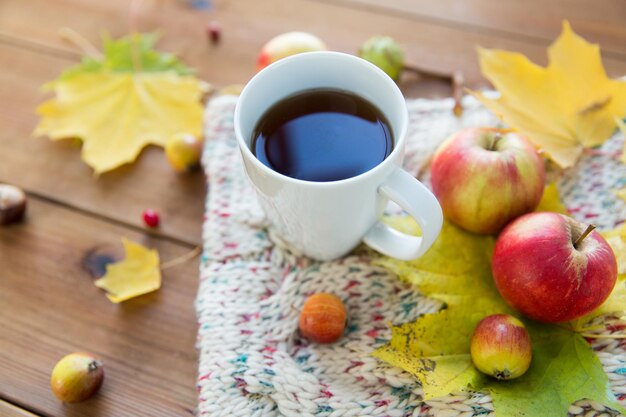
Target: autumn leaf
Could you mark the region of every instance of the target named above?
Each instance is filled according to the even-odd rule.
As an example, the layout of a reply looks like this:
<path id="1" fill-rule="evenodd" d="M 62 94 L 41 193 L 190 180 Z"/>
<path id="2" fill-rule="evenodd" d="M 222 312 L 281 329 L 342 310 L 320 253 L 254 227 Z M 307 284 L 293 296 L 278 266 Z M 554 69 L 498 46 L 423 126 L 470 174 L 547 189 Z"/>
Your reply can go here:
<path id="1" fill-rule="evenodd" d="M 487 378 L 481 379 L 482 384 L 474 388 L 488 391 L 491 396 L 497 416 L 516 417 L 542 417 L 567 416 L 570 404 L 581 399 L 589 399 L 610 407 L 623 413 L 626 411 L 617 401 L 611 391 L 608 378 L 599 360 L 588 343 L 580 335 L 553 325 L 547 325 L 526 321 L 526 326 L 529 331 L 533 346 L 533 357 L 529 370 L 520 378 L 505 382 L 497 381 Z"/>
<path id="2" fill-rule="evenodd" d="M 438 238 L 428 252 L 420 258 L 407 262 L 385 257 L 374 262 L 379 265 L 388 268 L 403 280 L 417 286 L 422 293 L 443 302 L 446 308 L 436 313 L 423 315 L 414 322 L 392 328 L 393 337 L 389 344 L 375 351 L 374 356 L 413 374 L 422 382 L 425 399 L 435 398 L 476 385 L 482 376 L 472 364 L 469 352 L 471 335 L 477 323 L 487 315 L 513 312 L 500 297 L 491 277 L 490 261 L 494 243 L 494 237 L 469 233 L 446 221 Z M 416 223 L 408 217 L 385 218 L 385 222 L 400 230 L 410 233 L 416 232 Z"/>
<path id="3" fill-rule="evenodd" d="M 183 131 L 199 137 L 202 133 L 202 109 L 201 98 L 207 89 L 207 85 L 189 74 L 189 70 L 171 55 L 163 54 L 152 49 L 155 38 L 149 35 L 137 35 L 115 41 L 105 40 L 103 58 L 86 57 L 81 64 L 63 73 L 58 80 L 48 83 L 45 88 L 53 90 L 57 96 L 38 107 L 37 112 L 42 118 L 35 131 L 35 135 L 47 135 L 53 140 L 79 138 L 83 141 L 82 159 L 99 174 L 134 161 L 145 146 L 152 144 L 163 147 L 172 135 Z"/>
<path id="4" fill-rule="evenodd" d="M 470 339 L 473 331 L 478 322 L 487 315 L 501 313 L 509 313 L 510 310 L 502 300 L 488 297 L 461 296 L 446 297 L 446 308 L 438 312 L 421 316 L 414 322 L 392 327 L 392 339 L 388 344 L 376 350 L 372 355 L 416 376 L 422 384 L 425 400 L 441 397 L 453 392 L 464 390 L 469 386 L 480 386 L 483 375 L 473 366 L 469 352 Z"/>
<path id="5" fill-rule="evenodd" d="M 386 257 L 378 259 L 373 263 L 383 266 L 397 274 L 403 280 L 419 287 L 422 293 L 438 299 L 437 295 L 498 295 L 493 281 L 484 277 L 491 277 L 490 266 L 490 259 L 495 241 L 493 237 L 473 234 L 465 231 L 448 222 L 444 222 L 440 235 L 426 254 L 413 261 L 402 261 L 392 258 Z M 386 217 L 384 221 L 395 228 L 406 233 L 418 232 L 419 226 L 409 216 Z"/>
<path id="6" fill-rule="evenodd" d="M 480 65 L 483 74 L 500 93 L 499 99 L 491 99 L 479 93 L 473 93 L 483 104 L 501 117 L 506 124 L 524 134 L 553 161 L 563 168 L 574 166 L 585 147 L 593 147 L 601 144 L 613 134 L 616 128 L 616 118 L 622 119 L 626 113 L 626 81 L 608 79 L 603 66 L 598 45 L 588 43 L 572 31 L 569 23 L 565 20 L 561 35 L 548 49 L 549 65 L 545 68 L 535 64 L 522 54 L 512 52 L 479 48 Z"/>
<path id="7" fill-rule="evenodd" d="M 620 131 L 625 138 L 626 138 L 626 123 L 620 118 L 616 118 L 616 122 Z M 625 139 L 625 144 L 620 159 L 622 163 L 626 164 L 626 141 Z M 619 191 L 622 193 L 617 195 L 625 201 L 626 201 L 626 188 L 625 188 Z"/>
<path id="8" fill-rule="evenodd" d="M 619 227 L 613 230 L 602 232 L 601 233 L 607 241 L 613 250 L 617 260 L 618 268 L 618 274 L 626 274 L 626 222 Z"/>
<path id="9" fill-rule="evenodd" d="M 161 285 L 161 276 L 159 256 L 157 251 L 148 249 L 141 245 L 124 238 L 122 242 L 125 250 L 126 258 L 122 261 L 107 265 L 105 275 L 94 282 L 96 286 L 107 291 L 107 297 L 114 303 L 118 303 L 159 289 Z"/>
<path id="10" fill-rule="evenodd" d="M 173 54 L 158 51 L 154 49 L 159 37 L 156 33 L 147 33 L 143 34 L 134 34 L 115 40 L 106 35 L 103 38 L 103 56 L 84 56 L 80 64 L 64 71 L 58 79 L 66 81 L 77 75 L 107 71 L 120 72 L 136 72 L 138 64 L 142 73 L 159 72 L 173 72 L 182 76 L 190 75 L 194 72 L 185 65 Z M 55 81 L 44 86 L 53 89 Z"/>
<path id="11" fill-rule="evenodd" d="M 421 382 L 425 399 L 431 399 L 470 388 L 489 392 L 493 399 L 496 415 L 546 417 L 565 415 L 571 403 L 580 399 L 589 398 L 619 410 L 623 410 L 612 395 L 608 379 L 597 357 L 579 333 L 553 325 L 544 325 L 529 321 L 518 315 L 525 322 L 533 342 L 533 360 L 530 370 L 521 378 L 508 382 L 494 382 L 480 373 L 473 365 L 469 353 L 471 336 L 477 323 L 488 315 L 500 313 L 517 315 L 497 293 L 490 270 L 490 262 L 493 249 L 493 237 L 476 235 L 464 231 L 448 222 L 444 222 L 441 234 L 433 246 L 422 258 L 407 262 L 384 257 L 376 262 L 399 275 L 401 279 L 417 286 L 424 294 L 442 301 L 446 306 L 439 312 L 423 315 L 413 322 L 392 327 L 392 339 L 373 353 L 375 357 L 415 375 Z M 384 220 L 398 229 L 412 233 L 417 231 L 413 220 L 406 216 Z M 548 186 L 541 205 L 562 209 L 556 187 Z"/>
<path id="12" fill-rule="evenodd" d="M 569 215 L 569 212 L 565 206 L 561 201 L 559 192 L 557 184 L 554 182 L 546 185 L 542 198 L 539 204 L 534 211 L 539 212 L 546 212 L 544 211 L 559 213 Z"/>

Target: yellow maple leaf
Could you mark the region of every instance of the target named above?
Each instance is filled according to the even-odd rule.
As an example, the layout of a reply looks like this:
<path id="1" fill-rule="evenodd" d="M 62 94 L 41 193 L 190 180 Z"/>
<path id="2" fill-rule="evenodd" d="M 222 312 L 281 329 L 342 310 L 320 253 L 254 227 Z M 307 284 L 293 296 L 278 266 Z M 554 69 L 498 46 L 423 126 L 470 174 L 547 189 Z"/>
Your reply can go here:
<path id="1" fill-rule="evenodd" d="M 626 123 L 620 118 L 616 118 L 616 122 L 619 129 L 624 137 L 626 138 Z M 624 148 L 622 152 L 621 157 L 620 159 L 622 163 L 626 164 L 626 139 L 624 143 Z M 617 195 L 625 201 L 626 201 L 626 188 L 625 188 L 621 190 L 621 194 Z"/>
<path id="2" fill-rule="evenodd" d="M 549 64 L 546 68 L 536 65 L 520 53 L 479 48 L 479 56 L 482 73 L 488 78 L 500 93 L 499 99 L 491 99 L 479 93 L 473 93 L 483 104 L 501 117 L 505 123 L 524 134 L 553 161 L 563 168 L 574 166 L 584 148 L 600 145 L 612 135 L 616 127 L 616 118 L 621 119 L 626 115 L 626 82 L 608 78 L 603 67 L 598 45 L 588 43 L 572 31 L 569 23 L 565 20 L 561 35 L 548 49 Z"/>
<path id="3" fill-rule="evenodd" d="M 148 249 L 141 245 L 124 238 L 122 240 L 126 255 L 126 258 L 122 261 L 107 265 L 105 275 L 94 282 L 96 286 L 107 291 L 107 297 L 114 303 L 118 303 L 159 289 L 161 285 L 161 276 L 159 256 L 157 251 Z"/>
<path id="4" fill-rule="evenodd" d="M 573 401 L 582 398 L 592 398 L 601 403 L 619 407 L 609 389 L 610 385 L 598 359 L 581 335 L 559 326 L 524 320 L 533 342 L 533 361 L 528 372 L 520 378 L 508 382 L 497 381 L 484 375 L 474 367 L 470 353 L 471 338 L 476 325 L 483 318 L 492 314 L 513 314 L 522 319 L 492 288 L 493 279 L 490 273 L 490 255 L 493 248 L 493 237 L 470 234 L 445 221 L 444 226 L 436 243 L 421 259 L 407 262 L 384 257 L 376 262 L 390 269 L 403 279 L 416 285 L 420 291 L 445 303 L 445 308 L 437 312 L 423 314 L 414 321 L 392 327 L 392 336 L 388 343 L 373 351 L 373 356 L 391 365 L 396 366 L 416 376 L 421 383 L 425 401 L 468 389 L 489 391 L 497 415 L 515 415 L 514 410 L 521 410 L 520 415 L 550 417 L 563 414 Z M 409 217 L 386 220 L 396 227 L 414 232 L 415 226 Z M 558 193 L 555 186 L 544 195 L 546 206 L 558 207 Z M 623 308 L 624 304 L 616 295 L 605 308 Z M 626 284 L 622 277 L 620 285 Z M 555 396 L 562 400 L 554 401 Z"/>
<path id="5" fill-rule="evenodd" d="M 601 233 L 607 241 L 613 250 L 617 260 L 618 268 L 618 274 L 626 274 L 626 223 L 618 228 L 608 231 Z"/>
<path id="6" fill-rule="evenodd" d="M 553 182 L 545 186 L 543 195 L 541 200 L 539 204 L 535 210 L 537 212 L 543 212 L 545 211 L 559 213 L 569 215 L 569 212 L 561 200 L 557 184 Z"/>
<path id="7" fill-rule="evenodd" d="M 67 79 L 58 80 L 52 84 L 56 97 L 40 105 L 36 111 L 43 117 L 35 131 L 35 135 L 47 135 L 52 139 L 80 138 L 83 142 L 82 159 L 99 174 L 108 171 L 135 160 L 144 147 L 151 144 L 163 147 L 174 133 L 185 132 L 198 136 L 202 135 L 202 107 L 200 100 L 206 88 L 202 82 L 192 76 L 181 76 L 174 72 L 138 73 L 106 71 L 80 74 Z"/>
<path id="8" fill-rule="evenodd" d="M 618 273 L 617 281 L 611 293 L 601 306 L 588 314 L 574 321 L 573 326 L 577 331 L 582 332 L 588 329 L 585 325 L 595 318 L 601 316 L 609 314 L 616 314 L 620 316 L 626 315 L 626 223 L 618 228 L 601 233 L 611 247 L 615 255 L 617 261 Z"/>

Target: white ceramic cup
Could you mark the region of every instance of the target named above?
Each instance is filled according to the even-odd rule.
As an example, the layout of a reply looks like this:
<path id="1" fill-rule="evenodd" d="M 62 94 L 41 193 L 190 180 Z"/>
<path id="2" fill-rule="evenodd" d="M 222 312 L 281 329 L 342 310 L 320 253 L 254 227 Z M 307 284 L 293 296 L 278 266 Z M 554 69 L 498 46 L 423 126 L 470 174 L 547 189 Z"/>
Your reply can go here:
<path id="1" fill-rule="evenodd" d="M 287 57 L 267 67 L 254 76 L 244 88 L 237 104 L 234 116 L 234 125 L 246 172 L 256 191 L 262 207 L 270 221 L 285 241 L 307 256 L 321 260 L 335 259 L 348 253 L 362 241 L 383 254 L 403 260 L 415 259 L 425 253 L 435 240 L 441 230 L 443 219 L 441 208 L 435 196 L 420 182 L 401 168 L 408 121 L 408 113 L 405 100 L 397 85 L 382 70 L 361 58 L 337 52 L 310 52 Z M 259 120 L 270 107 L 282 99 L 300 92 L 321 88 L 338 89 L 361 96 L 382 111 L 390 124 L 394 140 L 394 148 L 388 157 L 369 171 L 346 179 L 327 182 L 315 182 L 291 178 L 273 170 L 258 160 L 251 150 L 253 132 Z M 417 221 L 422 230 L 422 237 L 406 235 L 379 222 L 389 199 L 395 202 Z"/>

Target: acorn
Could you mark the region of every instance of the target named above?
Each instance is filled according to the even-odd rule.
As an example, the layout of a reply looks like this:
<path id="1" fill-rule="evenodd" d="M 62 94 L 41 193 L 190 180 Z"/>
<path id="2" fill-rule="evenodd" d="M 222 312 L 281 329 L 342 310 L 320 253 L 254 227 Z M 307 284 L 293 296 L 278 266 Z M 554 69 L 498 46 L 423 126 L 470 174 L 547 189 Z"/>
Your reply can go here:
<path id="1" fill-rule="evenodd" d="M 15 186 L 6 184 L 0 184 L 0 225 L 6 225 L 20 221 L 24 218 L 27 202 L 25 193 L 19 188 Z"/>
<path id="2" fill-rule="evenodd" d="M 324 293 L 318 293 L 311 296 L 306 300 L 300 315 L 299 322 L 300 333 L 306 338 L 314 342 L 322 344 L 333 343 L 341 338 L 345 329 L 347 315 L 345 306 L 341 299 L 334 294 Z"/>
<path id="3" fill-rule="evenodd" d="M 70 354 L 64 357 L 57 363 L 52 372 L 50 382 L 52 391 L 57 398 L 63 402 L 72 403 L 81 402 L 90 398 L 97 393 L 101 386 L 104 378 L 104 371 L 102 362 L 91 355 L 86 353 L 79 352 Z"/>

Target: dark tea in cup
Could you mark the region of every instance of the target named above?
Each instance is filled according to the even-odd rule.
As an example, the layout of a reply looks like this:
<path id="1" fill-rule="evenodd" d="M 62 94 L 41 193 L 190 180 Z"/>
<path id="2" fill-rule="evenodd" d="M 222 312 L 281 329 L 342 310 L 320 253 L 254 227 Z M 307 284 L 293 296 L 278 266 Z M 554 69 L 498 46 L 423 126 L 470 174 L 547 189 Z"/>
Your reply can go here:
<path id="1" fill-rule="evenodd" d="M 256 194 L 273 234 L 297 253 L 319 260 L 330 260 L 346 255 L 362 242 L 385 255 L 404 260 L 416 259 L 428 250 L 441 230 L 443 219 L 441 208 L 435 196 L 411 174 L 402 169 L 408 121 L 406 101 L 396 83 L 383 71 L 371 63 L 353 55 L 329 51 L 299 53 L 282 59 L 258 72 L 243 89 L 235 107 L 234 128 L 246 174 Z M 388 201 L 393 201 L 418 223 L 422 231 L 422 236 L 408 235 L 394 229 L 381 220 Z M 241 198 L 248 200 L 248 194 L 241 194 Z"/>
<path id="2" fill-rule="evenodd" d="M 342 180 L 362 174 L 379 165 L 393 150 L 394 142 L 390 125 L 381 111 L 375 106 L 363 98 L 350 92 L 330 89 L 316 89 L 297 93 L 279 101 L 264 113 L 253 132 L 252 151 L 261 162 L 275 171 L 287 176 L 301 180 L 321 182 Z"/>

